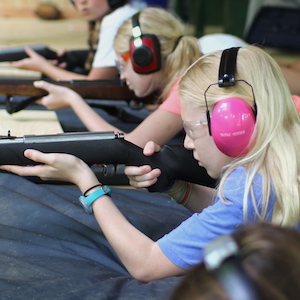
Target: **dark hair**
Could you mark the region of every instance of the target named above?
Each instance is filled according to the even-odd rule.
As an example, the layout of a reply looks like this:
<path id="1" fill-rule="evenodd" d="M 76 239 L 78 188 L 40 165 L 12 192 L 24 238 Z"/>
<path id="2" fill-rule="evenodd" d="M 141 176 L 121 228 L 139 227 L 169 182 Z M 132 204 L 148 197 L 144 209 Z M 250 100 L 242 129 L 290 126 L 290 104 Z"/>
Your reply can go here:
<path id="1" fill-rule="evenodd" d="M 238 258 L 243 269 L 247 274 L 257 290 L 261 300 L 274 300 L 278 299 L 293 300 L 298 300 L 300 293 L 300 233 L 294 229 L 272 225 L 268 223 L 259 223 L 252 225 L 245 225 L 241 227 L 232 235 L 239 247 L 239 251 Z M 189 271 L 175 289 L 170 299 L 173 300 L 198 300 L 202 299 L 209 300 L 230 300 L 230 299 L 212 272 L 207 271 L 203 263 L 201 263 Z"/>
<path id="2" fill-rule="evenodd" d="M 112 10 L 118 9 L 117 8 L 122 6 L 128 3 L 130 1 L 128 0 L 107 0 L 109 5 Z M 74 6 L 75 4 L 75 0 L 70 0 L 70 1 Z"/>

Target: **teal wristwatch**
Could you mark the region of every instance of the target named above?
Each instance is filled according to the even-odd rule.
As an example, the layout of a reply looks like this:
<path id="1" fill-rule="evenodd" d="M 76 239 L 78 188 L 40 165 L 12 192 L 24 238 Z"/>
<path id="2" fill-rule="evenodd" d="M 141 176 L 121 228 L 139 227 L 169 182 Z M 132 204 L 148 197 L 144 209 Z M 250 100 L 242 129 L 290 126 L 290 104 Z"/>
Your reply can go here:
<path id="1" fill-rule="evenodd" d="M 84 209 L 88 214 L 93 214 L 92 203 L 100 197 L 104 195 L 111 195 L 111 191 L 109 187 L 107 186 L 100 186 L 99 188 L 89 195 L 85 197 L 86 196 L 80 196 L 79 199 Z"/>

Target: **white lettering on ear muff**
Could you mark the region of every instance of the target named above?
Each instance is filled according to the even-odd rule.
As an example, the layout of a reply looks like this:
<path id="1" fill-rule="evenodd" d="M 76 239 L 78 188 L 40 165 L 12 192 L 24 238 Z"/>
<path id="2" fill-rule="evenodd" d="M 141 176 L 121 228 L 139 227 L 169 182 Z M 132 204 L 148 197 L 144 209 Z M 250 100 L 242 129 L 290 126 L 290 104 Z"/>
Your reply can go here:
<path id="1" fill-rule="evenodd" d="M 220 101 L 214 107 L 211 117 L 211 133 L 215 143 L 219 150 L 230 157 L 237 157 L 247 153 L 248 149 L 255 125 L 255 115 L 251 106 L 244 100 L 240 98 L 227 98 Z"/>

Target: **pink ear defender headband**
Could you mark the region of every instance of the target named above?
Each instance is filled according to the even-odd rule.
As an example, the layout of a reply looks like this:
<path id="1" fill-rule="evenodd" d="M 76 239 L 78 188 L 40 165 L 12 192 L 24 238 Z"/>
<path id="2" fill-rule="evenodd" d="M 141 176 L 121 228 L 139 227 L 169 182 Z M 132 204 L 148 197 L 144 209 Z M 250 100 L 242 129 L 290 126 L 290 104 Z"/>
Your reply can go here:
<path id="1" fill-rule="evenodd" d="M 234 86 L 237 82 L 243 82 L 250 86 L 253 94 L 254 101 L 255 103 L 253 88 L 249 83 L 244 80 L 235 80 L 236 63 L 239 47 L 223 50 L 221 58 L 219 70 L 219 78 L 218 83 L 214 83 L 209 85 L 204 94 L 206 109 L 206 114 L 208 125 L 209 134 L 213 137 L 215 143 L 219 150 L 229 157 L 238 157 L 248 152 L 250 144 L 250 140 L 254 130 L 256 119 L 256 104 L 255 107 L 255 112 L 252 108 L 244 99 L 233 97 L 220 100 L 213 109 L 212 113 L 209 112 L 206 94 L 211 86 L 217 85 L 221 88 L 225 88 L 230 86 Z"/>

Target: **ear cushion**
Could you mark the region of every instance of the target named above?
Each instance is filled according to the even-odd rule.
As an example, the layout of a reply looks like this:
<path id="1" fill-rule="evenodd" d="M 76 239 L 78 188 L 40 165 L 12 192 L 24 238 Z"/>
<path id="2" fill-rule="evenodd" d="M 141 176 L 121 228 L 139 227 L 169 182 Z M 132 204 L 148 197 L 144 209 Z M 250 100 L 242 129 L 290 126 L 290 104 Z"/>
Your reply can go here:
<path id="1" fill-rule="evenodd" d="M 147 74 L 155 72 L 161 70 L 161 61 L 160 44 L 158 39 L 155 35 L 149 34 L 144 34 L 146 35 L 141 35 L 142 45 L 138 47 L 135 47 L 134 42 L 133 36 L 130 41 L 130 54 L 133 67 L 134 71 L 141 74 Z"/>
<path id="2" fill-rule="evenodd" d="M 153 54 L 150 48 L 144 46 L 140 46 L 133 51 L 132 55 L 132 59 L 137 66 L 144 67 L 150 65 L 153 59 Z"/>
<path id="3" fill-rule="evenodd" d="M 249 143 L 255 127 L 255 115 L 253 109 L 247 102 L 240 98 L 227 98 L 218 102 L 214 108 L 211 117 L 211 133 L 215 143 L 219 150 L 230 157 L 238 157 L 246 153 L 251 145 Z"/>

